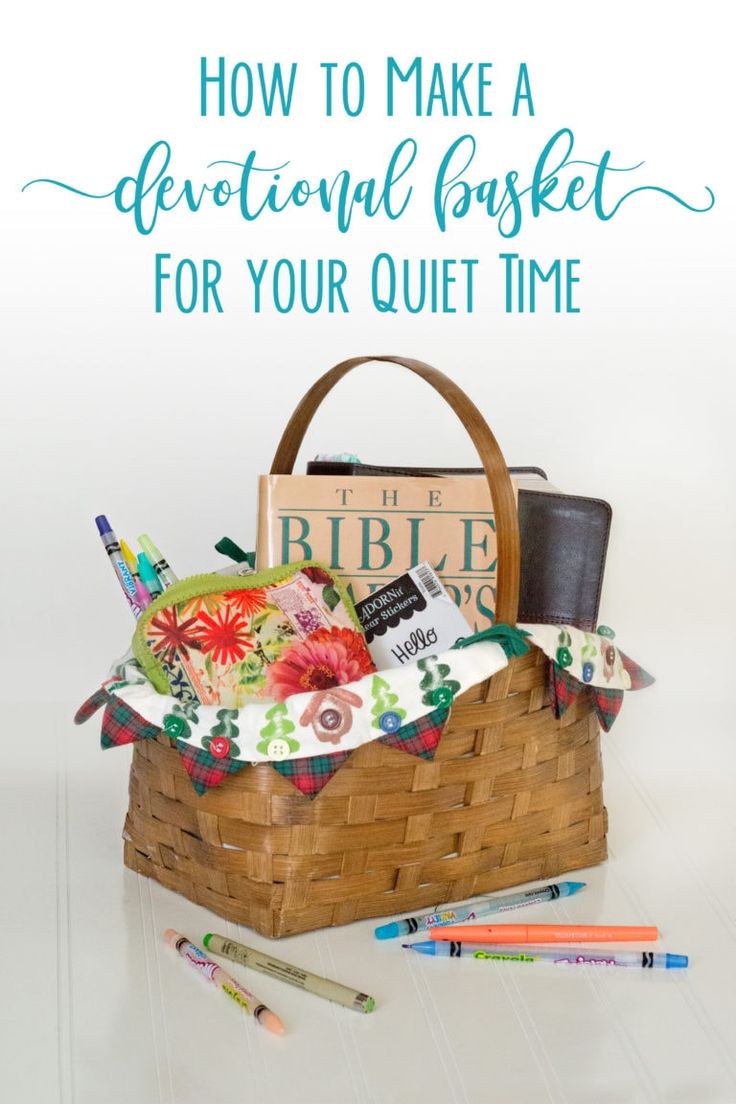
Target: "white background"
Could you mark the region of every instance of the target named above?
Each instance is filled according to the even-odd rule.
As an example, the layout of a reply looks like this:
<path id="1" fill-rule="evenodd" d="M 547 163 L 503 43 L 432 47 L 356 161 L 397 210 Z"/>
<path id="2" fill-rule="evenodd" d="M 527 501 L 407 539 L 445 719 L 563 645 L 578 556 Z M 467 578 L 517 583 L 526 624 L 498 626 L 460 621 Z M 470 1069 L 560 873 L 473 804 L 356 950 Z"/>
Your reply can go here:
<path id="1" fill-rule="evenodd" d="M 733 663 L 733 261 L 734 221 L 730 57 L 724 4 L 619 3 L 606 9 L 576 4 L 375 3 L 348 11 L 346 5 L 146 4 L 38 3 L 15 8 L 3 56 L 4 164 L 0 185 L 3 217 L 2 564 L 2 698 L 19 706 L 57 702 L 65 719 L 125 648 L 133 627 L 91 521 L 103 511 L 127 540 L 150 531 L 181 576 L 216 565 L 213 543 L 225 533 L 250 548 L 255 534 L 255 476 L 266 470 L 287 417 L 309 384 L 339 358 L 366 353 L 399 353 L 427 360 L 454 377 L 487 416 L 510 464 L 540 464 L 563 490 L 606 498 L 615 509 L 601 620 L 616 627 L 620 644 L 659 678 L 645 701 L 629 700 L 609 746 L 627 737 L 630 771 L 656 771 L 647 730 L 657 731 L 669 786 L 663 799 L 684 834 L 688 762 L 694 743 L 716 778 L 731 743 L 711 740 L 730 697 Z M 260 164 L 291 162 L 295 176 L 380 175 L 396 142 L 411 134 L 420 144 L 412 207 L 396 224 L 360 216 L 346 236 L 315 206 L 245 225 L 234 206 L 165 216 L 147 239 L 111 206 L 41 185 L 20 193 L 24 182 L 47 175 L 101 193 L 135 168 L 153 140 L 171 142 L 175 177 L 204 181 L 208 162 L 257 150 Z M 697 216 L 654 193 L 633 197 L 609 224 L 586 212 L 530 219 L 512 244 L 479 212 L 439 234 L 429 208 L 433 173 L 449 142 L 468 129 L 477 137 L 476 177 L 530 171 L 545 141 L 562 125 L 574 129 L 577 155 L 595 161 L 609 148 L 615 165 L 647 164 L 630 180 L 667 187 L 700 206 L 713 188 L 715 209 Z M 363 368 L 331 397 L 303 455 L 348 449 L 370 462 L 468 464 L 474 455 L 461 429 L 428 388 L 389 369 Z M 399 258 L 479 257 L 474 314 L 382 316 L 371 309 L 366 290 L 371 258 L 384 248 Z M 414 118 L 408 95 L 397 119 L 383 117 L 385 57 L 493 62 L 492 119 Z M 342 257 L 350 267 L 350 314 L 251 313 L 244 259 Z M 299 63 L 292 118 L 199 117 L 199 58 Z M 527 258 L 580 257 L 579 314 L 505 315 L 499 254 L 510 247 Z M 154 313 L 154 254 L 221 260 L 224 314 Z M 361 61 L 367 80 L 365 112 L 356 119 L 322 117 L 320 61 Z M 536 116 L 510 118 L 517 66 L 529 65 Z M 97 755 L 94 725 L 63 736 Z M 124 800 L 121 795 L 99 824 L 115 836 Z M 15 755 L 19 731 L 6 729 L 7 756 Z"/>
<path id="2" fill-rule="evenodd" d="M 17 19 L 16 48 L 6 60 L 6 112 L 12 143 L 1 181 L 6 225 L 3 304 L 8 332 L 3 399 L 5 614 L 13 629 L 2 693 L 11 698 L 79 696 L 93 686 L 128 640 L 129 615 L 98 542 L 92 518 L 105 511 L 123 537 L 152 532 L 181 576 L 216 564 L 213 543 L 226 532 L 248 547 L 254 536 L 256 475 L 267 468 L 285 420 L 308 385 L 338 358 L 373 352 L 399 352 L 427 360 L 453 376 L 484 411 L 510 462 L 542 465 L 562 489 L 607 498 L 615 516 L 601 619 L 617 628 L 621 643 L 659 675 L 658 695 L 691 696 L 707 672 L 715 694 L 724 686 L 732 596 L 728 571 L 735 524 L 730 503 L 733 200 L 731 143 L 719 121 L 730 97 L 716 5 L 657 5 L 619 5 L 608 18 L 539 4 L 524 19 L 500 5 L 421 6 L 371 5 L 350 29 L 339 5 L 308 9 L 286 4 L 268 18 L 248 5 L 221 5 L 212 16 L 184 4 L 132 5 L 113 26 L 100 21 L 97 4 L 35 6 Z M 706 184 L 717 193 L 714 210 L 698 216 L 653 193 L 631 198 L 609 224 L 597 221 L 589 210 L 528 221 L 511 249 L 541 259 L 580 257 L 579 315 L 505 315 L 498 257 L 509 246 L 480 212 L 440 235 L 429 209 L 433 171 L 451 140 L 468 129 L 477 135 L 483 178 L 531 168 L 547 138 L 565 124 L 575 131 L 578 155 L 595 160 L 611 148 L 615 165 L 645 164 L 640 177 L 703 204 Z M 100 193 L 137 167 L 147 146 L 163 136 L 172 144 L 176 177 L 204 178 L 206 163 L 257 149 L 261 164 L 291 161 L 297 175 L 313 178 L 349 167 L 358 178 L 380 172 L 396 142 L 409 134 L 420 142 L 413 207 L 396 223 L 359 217 L 349 235 L 338 234 L 333 219 L 310 207 L 245 225 L 234 207 L 191 215 L 178 208 L 146 239 L 110 205 L 41 185 L 20 193 L 25 181 L 47 175 Z M 428 388 L 395 372 L 365 369 L 336 392 L 306 452 L 352 450 L 368 461 L 472 463 L 472 447 Z M 370 309 L 363 289 L 372 256 L 386 248 L 397 257 L 479 257 L 477 309 L 473 315 L 381 315 Z M 492 119 L 454 119 L 382 116 L 386 53 L 405 59 L 493 62 Z M 246 301 L 245 258 L 343 257 L 349 264 L 356 304 L 348 315 L 252 314 Z M 299 62 L 293 118 L 199 117 L 199 58 L 222 55 L 230 60 Z M 155 252 L 222 260 L 224 314 L 153 313 Z M 356 119 L 321 117 L 322 60 L 361 60 L 367 75 L 366 110 Z M 518 64 L 529 64 L 536 116 L 509 118 Z M 694 675 L 681 677 L 687 655 Z"/>

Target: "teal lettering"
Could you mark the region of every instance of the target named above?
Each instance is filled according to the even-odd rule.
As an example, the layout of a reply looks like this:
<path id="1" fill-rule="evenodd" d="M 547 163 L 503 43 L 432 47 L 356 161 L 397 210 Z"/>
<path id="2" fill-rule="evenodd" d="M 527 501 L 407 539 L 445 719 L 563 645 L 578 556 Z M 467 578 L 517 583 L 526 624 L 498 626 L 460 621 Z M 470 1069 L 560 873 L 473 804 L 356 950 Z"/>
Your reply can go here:
<path id="1" fill-rule="evenodd" d="M 255 66 L 264 115 L 270 117 L 275 111 L 278 98 L 280 115 L 289 116 L 291 107 L 298 64 L 292 63 L 289 67 L 288 88 L 286 85 L 281 63 L 275 63 L 267 81 L 266 68 L 261 62 Z M 253 111 L 256 86 L 253 69 L 249 64 L 239 61 L 231 68 L 229 86 L 229 105 L 235 115 L 242 118 L 248 115 Z M 226 67 L 225 58 L 221 56 L 218 60 L 216 75 L 209 75 L 206 57 L 200 58 L 200 115 L 208 115 L 208 85 L 213 84 L 217 90 L 217 113 L 221 118 L 226 112 Z"/>
<path id="2" fill-rule="evenodd" d="M 480 617 L 492 625 L 495 623 L 495 616 L 496 588 L 489 584 L 483 584 L 478 590 L 476 594 L 476 608 Z M 486 598 L 489 596 L 490 605 L 486 605 Z M 481 627 L 488 627 L 485 624 Z M 477 624 L 473 627 L 478 628 Z"/>
<path id="3" fill-rule="evenodd" d="M 217 76 L 207 76 L 207 60 L 204 56 L 200 58 L 200 116 L 207 116 L 207 85 L 211 83 L 217 85 L 218 99 L 218 115 L 222 117 L 225 113 L 225 58 L 219 56 Z"/>
<path id="4" fill-rule="evenodd" d="M 222 272 L 219 262 L 213 259 L 204 259 L 202 263 L 202 285 L 200 293 L 198 268 L 194 261 L 186 258 L 177 263 L 174 279 L 174 285 L 176 306 L 181 313 L 190 314 L 199 304 L 203 313 L 209 313 L 211 302 L 218 313 L 222 313 L 223 309 L 217 288 Z M 163 282 L 171 279 L 170 273 L 165 270 L 164 262 L 171 260 L 171 254 L 158 252 L 155 256 L 155 313 L 161 313 L 163 309 L 163 299 L 162 288 Z"/>
<path id="5" fill-rule="evenodd" d="M 233 111 L 239 117 L 247 116 L 251 111 L 253 104 L 253 76 L 250 66 L 242 61 L 233 66 L 231 77 L 231 103 Z M 240 73 L 244 73 L 246 92 L 243 106 L 239 100 Z"/>
<path id="6" fill-rule="evenodd" d="M 464 543 L 463 572 L 480 571 L 495 571 L 495 560 L 490 564 L 480 566 L 473 563 L 473 549 L 480 549 L 487 557 L 488 545 L 488 533 L 486 532 L 478 542 L 473 540 L 475 525 L 488 526 L 492 532 L 496 532 L 493 520 L 489 518 L 462 518 L 462 523 L 464 527 Z"/>
<path id="7" fill-rule="evenodd" d="M 540 285 L 551 284 L 554 292 L 554 313 L 580 313 L 579 308 L 574 305 L 572 297 L 573 289 L 572 285 L 580 282 L 580 277 L 572 273 L 580 263 L 579 259 L 569 259 L 564 262 L 557 258 L 546 270 L 536 259 L 523 260 L 517 253 L 501 253 L 498 258 L 504 261 L 505 271 L 505 308 L 507 313 L 515 312 L 522 313 L 527 309 L 529 313 L 535 313 L 537 309 L 537 299 Z"/>
<path id="8" fill-rule="evenodd" d="M 362 534 L 360 571 L 382 571 L 392 562 L 393 554 L 387 541 L 390 534 L 390 525 L 384 517 L 367 517 L 360 517 Z M 372 548 L 379 548 L 382 553 L 381 563 L 371 563 L 370 553 Z M 373 525 L 377 525 L 381 533 L 377 536 L 372 536 L 371 529 Z"/>
<path id="9" fill-rule="evenodd" d="M 310 532 L 310 526 L 308 520 L 301 516 L 283 514 L 281 518 L 281 531 L 282 535 L 281 546 L 281 563 L 287 563 L 292 562 L 291 550 L 294 545 L 301 549 L 302 555 L 294 558 L 309 560 L 313 558 L 311 546 L 306 542 Z M 298 535 L 292 534 L 292 522 L 298 524 L 300 528 Z"/>
<path id="10" fill-rule="evenodd" d="M 486 71 L 492 69 L 492 63 L 483 62 L 478 65 L 478 80 L 479 84 L 478 97 L 478 115 L 491 117 L 493 113 L 491 109 L 486 106 L 486 90 L 492 86 L 492 81 L 490 76 L 486 76 Z"/>
<path id="11" fill-rule="evenodd" d="M 521 63 L 518 74 L 512 112 L 512 116 L 517 116 L 521 102 L 525 101 L 529 116 L 534 116 L 534 110 L 527 66 L 525 63 Z"/>
<path id="12" fill-rule="evenodd" d="M 331 516 L 326 519 L 330 522 L 331 539 L 330 544 L 331 548 L 330 557 L 330 567 L 334 570 L 343 570 L 342 565 L 340 563 L 339 547 L 340 541 L 340 524 L 344 520 L 344 516 Z"/>
<path id="13" fill-rule="evenodd" d="M 393 57 L 388 57 L 387 62 L 387 90 L 386 101 L 387 115 L 390 117 L 394 115 L 394 78 L 401 83 L 407 83 L 414 77 L 416 86 L 415 97 L 415 112 L 417 116 L 421 115 L 421 58 L 416 57 L 405 74 L 403 74 L 396 61 Z"/>
<path id="14" fill-rule="evenodd" d="M 261 309 L 261 285 L 266 269 L 268 261 L 264 260 L 257 271 L 251 260 L 247 258 L 246 262 L 254 287 L 254 313 L 260 313 Z"/>
<path id="15" fill-rule="evenodd" d="M 408 519 L 410 530 L 410 567 L 416 566 L 421 560 L 419 552 L 419 532 L 420 526 L 425 519 L 422 517 L 409 517 Z"/>

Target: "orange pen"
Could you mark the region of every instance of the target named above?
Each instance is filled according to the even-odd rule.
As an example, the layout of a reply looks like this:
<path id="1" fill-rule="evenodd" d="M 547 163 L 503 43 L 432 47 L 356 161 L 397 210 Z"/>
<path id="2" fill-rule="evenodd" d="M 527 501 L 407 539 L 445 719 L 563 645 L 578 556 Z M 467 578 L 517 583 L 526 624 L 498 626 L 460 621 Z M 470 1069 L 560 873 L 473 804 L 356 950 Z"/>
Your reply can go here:
<path id="1" fill-rule="evenodd" d="M 544 924 L 511 924 L 477 925 L 437 926 L 429 930 L 429 937 L 434 940 L 466 941 L 502 944 L 631 941 L 643 941 L 656 940 L 659 936 L 658 928 L 649 926 L 584 925 Z"/>

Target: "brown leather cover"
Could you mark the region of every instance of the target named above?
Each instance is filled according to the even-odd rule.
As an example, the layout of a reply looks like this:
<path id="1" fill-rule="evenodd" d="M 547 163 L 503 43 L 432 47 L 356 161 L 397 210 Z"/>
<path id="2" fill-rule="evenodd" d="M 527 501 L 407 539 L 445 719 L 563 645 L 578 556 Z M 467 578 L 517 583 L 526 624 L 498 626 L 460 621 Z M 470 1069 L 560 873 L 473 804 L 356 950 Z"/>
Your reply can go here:
<path id="1" fill-rule="evenodd" d="M 612 513 L 611 506 L 603 500 L 551 491 L 539 491 L 520 488 L 518 496 L 518 512 L 521 548 L 521 574 L 518 621 L 530 623 L 566 623 L 588 630 L 596 629 Z M 323 475 L 459 476 L 484 474 L 481 468 L 394 467 L 332 461 L 309 461 L 306 474 Z M 517 477 L 533 474 L 546 479 L 544 470 L 534 467 L 509 467 L 510 476 Z"/>

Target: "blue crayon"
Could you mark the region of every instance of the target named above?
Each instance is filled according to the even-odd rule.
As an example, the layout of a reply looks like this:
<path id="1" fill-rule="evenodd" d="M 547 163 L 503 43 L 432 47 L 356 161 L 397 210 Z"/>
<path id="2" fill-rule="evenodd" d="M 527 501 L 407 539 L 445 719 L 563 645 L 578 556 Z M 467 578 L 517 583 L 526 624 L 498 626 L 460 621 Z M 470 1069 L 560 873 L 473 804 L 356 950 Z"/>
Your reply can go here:
<path id="1" fill-rule="evenodd" d="M 573 895 L 586 886 L 585 882 L 564 881 L 558 884 L 553 884 L 536 889 L 497 897 L 484 898 L 470 905 L 455 909 L 448 909 L 413 917 L 383 925 L 375 929 L 374 933 L 377 938 L 382 940 L 426 930 L 434 927 L 452 924 L 479 917 L 522 907 L 528 905 Z"/>

